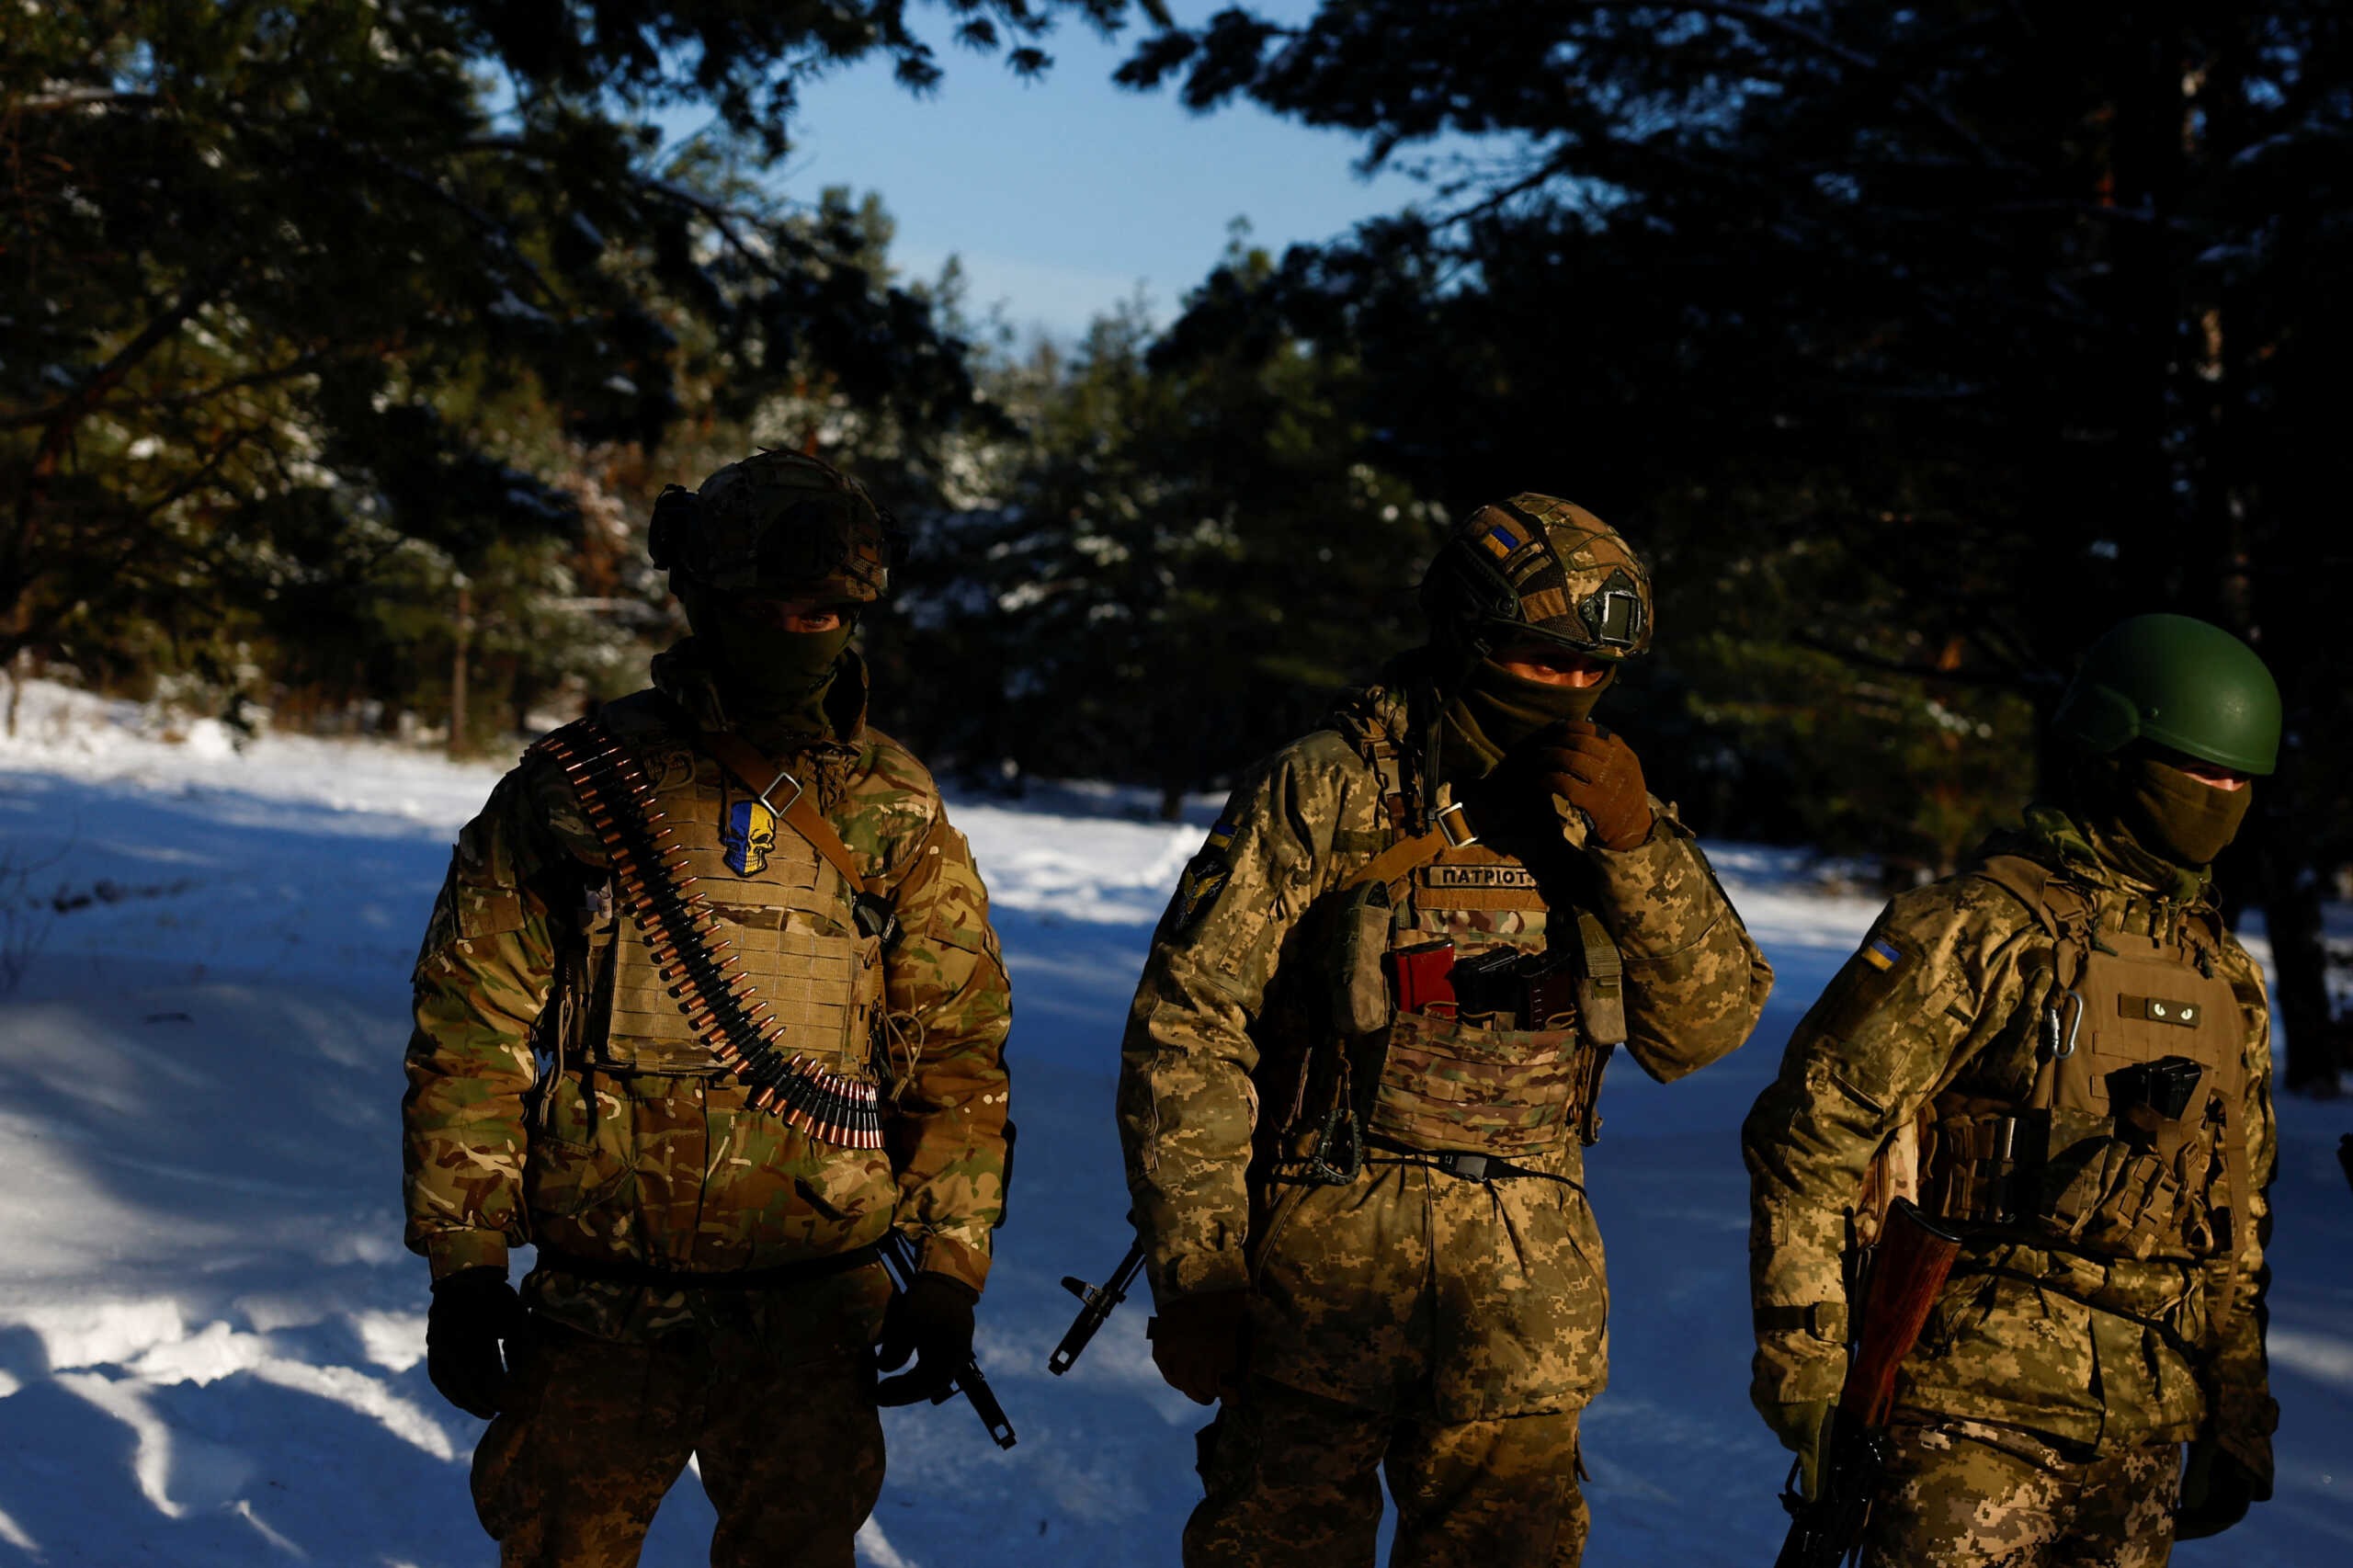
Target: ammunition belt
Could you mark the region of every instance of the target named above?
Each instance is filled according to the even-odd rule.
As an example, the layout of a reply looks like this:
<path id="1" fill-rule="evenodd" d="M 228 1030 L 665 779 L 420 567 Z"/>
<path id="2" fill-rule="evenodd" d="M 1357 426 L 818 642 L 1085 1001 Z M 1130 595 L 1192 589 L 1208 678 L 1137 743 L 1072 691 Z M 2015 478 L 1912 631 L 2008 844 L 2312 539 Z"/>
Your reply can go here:
<path id="1" fill-rule="evenodd" d="M 551 1272 L 595 1282 L 618 1284 L 663 1291 L 756 1290 L 786 1287 L 855 1270 L 879 1261 L 881 1244 L 877 1242 L 832 1255 L 770 1267 L 727 1271 L 676 1270 L 620 1259 L 591 1258 L 541 1246 L 538 1255 L 538 1266 Z"/>
<path id="2" fill-rule="evenodd" d="M 721 922 L 687 871 L 685 850 L 669 843 L 653 786 L 633 756 L 593 718 L 556 731 L 537 743 L 563 769 L 610 858 L 612 875 L 665 983 L 693 1031 L 723 1067 L 751 1089 L 750 1103 L 821 1142 L 871 1151 L 882 1147 L 879 1091 L 874 1085 L 827 1070 L 800 1052 L 786 1053 L 749 980 L 736 971 L 737 958 L 719 958 Z"/>

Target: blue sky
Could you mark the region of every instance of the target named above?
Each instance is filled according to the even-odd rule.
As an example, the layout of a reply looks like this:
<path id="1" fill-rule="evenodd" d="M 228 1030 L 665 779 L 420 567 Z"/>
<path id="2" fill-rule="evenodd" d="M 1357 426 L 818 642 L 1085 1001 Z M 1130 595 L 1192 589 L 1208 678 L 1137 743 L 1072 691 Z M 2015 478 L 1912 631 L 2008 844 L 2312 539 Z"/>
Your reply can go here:
<path id="1" fill-rule="evenodd" d="M 938 48 L 948 76 L 936 93 L 918 98 L 892 83 L 886 62 L 870 61 L 805 85 L 795 153 L 781 167 L 780 189 L 811 198 L 829 184 L 878 192 L 899 224 L 892 256 L 910 277 L 930 278 L 952 253 L 963 260 L 974 314 L 1001 301 L 1014 326 L 1072 335 L 1142 286 L 1160 323 L 1223 251 L 1230 220 L 1247 218 L 1255 242 L 1273 248 L 1337 233 L 1360 218 L 1404 207 L 1423 189 L 1402 174 L 1359 179 L 1351 167 L 1360 144 L 1344 133 L 1307 129 L 1245 105 L 1194 117 L 1167 91 L 1138 95 L 1108 80 L 1137 32 L 1109 43 L 1067 19 L 1044 42 L 1055 63 L 1040 81 L 1022 83 L 999 62 L 949 45 L 939 9 L 915 8 L 913 17 Z M 1226 0 L 1173 0 L 1178 22 L 1196 21 Z M 1308 0 L 1280 0 L 1256 7 L 1273 16 L 1309 14 Z"/>

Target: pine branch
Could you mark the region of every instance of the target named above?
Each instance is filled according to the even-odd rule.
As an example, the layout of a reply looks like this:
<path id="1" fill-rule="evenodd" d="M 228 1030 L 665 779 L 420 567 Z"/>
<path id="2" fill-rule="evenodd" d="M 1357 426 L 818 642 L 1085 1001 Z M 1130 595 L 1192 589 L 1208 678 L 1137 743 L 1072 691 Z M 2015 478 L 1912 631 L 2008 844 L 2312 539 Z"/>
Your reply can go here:
<path id="1" fill-rule="evenodd" d="M 1868 75 L 1886 74 L 1883 61 L 1842 43 L 1826 33 L 1761 6 L 1733 0 L 1584 0 L 1587 10 L 1663 10 L 1740 22 L 1759 32 L 1777 35 Z M 1986 167 L 2017 170 L 2019 165 L 1996 152 L 1948 108 L 1912 83 L 1900 85 L 1896 98 L 1925 114 L 1972 152 Z"/>

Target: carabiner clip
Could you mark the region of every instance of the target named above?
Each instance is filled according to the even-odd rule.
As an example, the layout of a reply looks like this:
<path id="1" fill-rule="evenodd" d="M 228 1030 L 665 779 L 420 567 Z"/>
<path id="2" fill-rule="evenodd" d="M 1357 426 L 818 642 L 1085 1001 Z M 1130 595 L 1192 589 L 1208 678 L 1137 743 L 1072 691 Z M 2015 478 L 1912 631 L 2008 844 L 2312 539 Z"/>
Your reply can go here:
<path id="1" fill-rule="evenodd" d="M 2079 993 L 2071 987 L 2053 995 L 2044 1017 L 2045 1049 L 2052 1060 L 2063 1060 L 2074 1055 L 2086 1004 Z M 2060 1018 L 2065 1003 L 2071 1000 L 2075 1005 L 2063 1034 Z"/>

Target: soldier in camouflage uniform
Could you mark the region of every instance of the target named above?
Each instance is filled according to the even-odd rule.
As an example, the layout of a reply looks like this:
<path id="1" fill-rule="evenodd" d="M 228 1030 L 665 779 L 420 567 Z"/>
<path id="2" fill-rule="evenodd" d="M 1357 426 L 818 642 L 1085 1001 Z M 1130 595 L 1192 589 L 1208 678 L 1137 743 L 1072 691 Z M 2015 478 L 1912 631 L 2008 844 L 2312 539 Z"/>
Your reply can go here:
<path id="1" fill-rule="evenodd" d="M 1324 726 L 1256 767 L 1234 793 L 1162 919 L 1127 1028 L 1117 1110 L 1154 1302 L 1154 1357 L 1168 1382 L 1198 1402 L 1224 1401 L 1201 1443 L 1205 1496 L 1184 1533 L 1188 1564 L 1370 1564 L 1385 1476 L 1399 1508 L 1395 1564 L 1574 1564 L 1586 1536 L 1576 1422 L 1605 1381 L 1607 1299 L 1599 1237 L 1581 1184 L 1603 1063 L 1621 1041 L 1653 1077 L 1670 1081 L 1734 1050 L 1757 1019 L 1771 975 L 1688 832 L 1646 791 L 1633 751 L 1587 718 L 1601 692 L 1652 637 L 1646 570 L 1616 533 L 1576 506 L 1524 494 L 1471 515 L 1435 560 L 1422 589 L 1433 640 L 1340 700 Z"/>
<path id="2" fill-rule="evenodd" d="M 1862 1560 L 1887 1568 L 2163 1564 L 2174 1540 L 2223 1529 L 2270 1492 L 2272 1426 L 2263 1340 L 2263 1254 L 2274 1150 L 2268 1008 L 2258 970 L 2216 915 L 2206 869 L 2245 816 L 2255 776 L 2272 770 L 2279 732 L 2279 695 L 2260 660 L 2229 633 L 2184 617 L 2149 615 L 2122 623 L 2093 648 L 2055 718 L 2071 766 L 2058 797 L 1985 845 L 1963 873 L 1896 898 L 1793 1034 L 1777 1081 L 1759 1096 L 1743 1132 L 1753 1184 L 1752 1262 L 1758 1346 L 1752 1398 L 1800 1460 L 1802 1492 L 1813 1493 L 1845 1367 L 1850 1261 L 1893 1197 L 1911 1196 L 1965 1235 L 1963 1251 L 1897 1381 L 1892 1471 L 1873 1506 Z"/>
<path id="3" fill-rule="evenodd" d="M 861 487 L 816 460 L 771 451 L 717 471 L 695 494 L 672 486 L 657 503 L 651 548 L 686 608 L 693 635 L 654 661 L 654 686 L 535 745 L 462 833 L 417 964 L 405 1113 L 406 1241 L 432 1264 L 428 1369 L 445 1396 L 493 1422 L 474 1455 L 474 1500 L 507 1565 L 633 1564 L 654 1508 L 693 1455 L 719 1515 L 713 1563 L 845 1567 L 882 1480 L 876 1368 L 916 1367 L 880 1386 L 882 1404 L 928 1396 L 968 1353 L 1007 1169 L 1007 985 L 979 875 L 925 767 L 866 721 L 866 670 L 847 642 L 859 608 L 881 597 L 897 535 Z M 648 911 L 657 869 L 614 847 L 611 805 L 566 765 L 602 745 L 632 768 L 665 822 L 667 865 L 691 874 L 700 925 L 687 940 Z M 712 994 L 757 1002 L 766 1079 L 714 1029 Z M 894 1298 L 875 1247 L 892 1226 L 915 1244 L 921 1272 Z M 506 1279 L 510 1247 L 538 1247 L 519 1298 Z M 796 828 L 792 796 L 804 790 L 815 826 Z"/>

